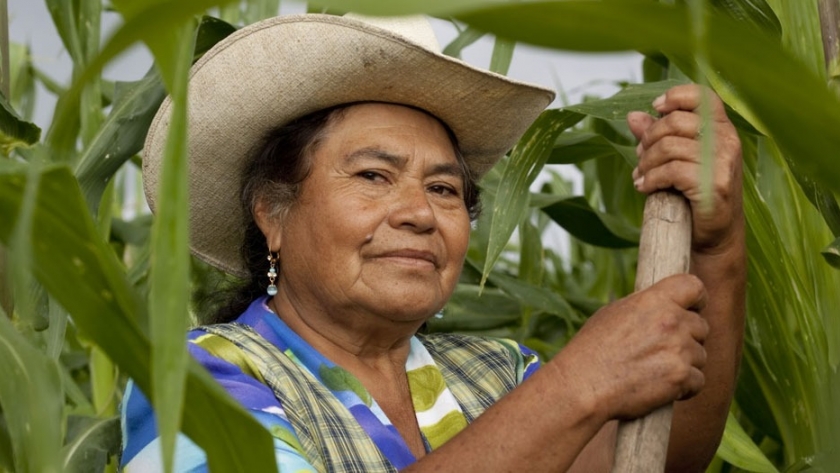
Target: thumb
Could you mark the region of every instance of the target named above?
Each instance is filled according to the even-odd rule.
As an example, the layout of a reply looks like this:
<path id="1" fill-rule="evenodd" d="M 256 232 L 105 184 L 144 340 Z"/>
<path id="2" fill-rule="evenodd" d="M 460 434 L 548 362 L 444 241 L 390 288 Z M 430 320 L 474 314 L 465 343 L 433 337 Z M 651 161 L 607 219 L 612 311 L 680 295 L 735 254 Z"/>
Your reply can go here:
<path id="1" fill-rule="evenodd" d="M 627 122 L 630 129 L 636 139 L 641 140 L 642 136 L 649 126 L 650 127 L 656 120 L 647 113 L 635 111 L 629 113 L 627 116 Z"/>

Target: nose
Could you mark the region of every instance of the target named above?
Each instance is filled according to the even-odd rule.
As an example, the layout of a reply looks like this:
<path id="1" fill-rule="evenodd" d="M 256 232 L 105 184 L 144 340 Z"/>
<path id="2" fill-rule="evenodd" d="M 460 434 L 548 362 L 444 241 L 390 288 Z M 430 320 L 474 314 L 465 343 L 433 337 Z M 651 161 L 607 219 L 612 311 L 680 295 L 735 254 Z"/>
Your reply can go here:
<path id="1" fill-rule="evenodd" d="M 436 227 L 436 217 L 424 185 L 415 181 L 398 187 L 394 193 L 394 200 L 388 217 L 390 225 L 395 228 L 405 228 L 418 233 L 425 233 L 433 231 Z"/>

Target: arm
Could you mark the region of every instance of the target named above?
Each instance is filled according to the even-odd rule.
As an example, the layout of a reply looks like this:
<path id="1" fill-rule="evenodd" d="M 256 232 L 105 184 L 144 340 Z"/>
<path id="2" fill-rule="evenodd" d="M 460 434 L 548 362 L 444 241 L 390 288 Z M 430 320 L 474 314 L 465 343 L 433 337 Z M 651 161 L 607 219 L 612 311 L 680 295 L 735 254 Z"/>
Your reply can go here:
<path id="1" fill-rule="evenodd" d="M 631 114 L 627 121 L 639 140 L 640 167 L 634 174 L 637 190 L 647 193 L 674 186 L 688 198 L 692 206 L 692 274 L 668 277 L 647 289 L 610 304 L 593 315 L 571 342 L 548 364 L 451 441 L 407 470 L 414 471 L 552 471 L 607 472 L 612 468 L 617 420 L 637 418 L 664 404 L 681 399 L 675 409 L 668 469 L 674 471 L 702 471 L 717 448 L 733 393 L 743 331 L 745 271 L 744 229 L 740 181 L 740 143 L 719 99 L 714 99 L 716 145 L 711 213 L 701 211 L 698 132 L 701 120 L 695 111 L 699 104 L 699 87 L 683 85 L 671 90 L 654 105 L 665 117 L 658 120 L 645 114 Z"/>
<path id="2" fill-rule="evenodd" d="M 727 117 L 722 102 L 716 97 L 710 97 L 711 129 L 713 133 L 715 156 L 712 177 L 711 207 L 704 210 L 700 187 L 700 143 L 698 137 L 702 119 L 697 111 L 700 104 L 702 89 L 694 84 L 672 88 L 653 105 L 664 117 L 656 120 L 646 114 L 635 113 L 628 116 L 628 123 L 639 140 L 640 164 L 635 176 L 638 190 L 647 193 L 674 186 L 690 200 L 693 220 L 691 272 L 703 281 L 709 296 L 707 305 L 699 312 L 709 324 L 710 332 L 705 344 L 707 359 L 704 369 L 705 387 L 698 395 L 688 400 L 675 403 L 669 450 L 667 470 L 683 472 L 703 471 L 714 455 L 723 431 L 730 403 L 733 397 L 740 358 L 744 327 L 746 267 L 745 226 L 742 208 L 740 143 L 735 129 Z"/>
<path id="3" fill-rule="evenodd" d="M 693 276 L 684 275 L 668 278 L 646 290 L 615 302 L 597 312 L 570 343 L 552 360 L 446 444 L 425 457 L 405 471 L 450 471 L 459 473 L 489 471 L 566 471 L 590 441 L 610 419 L 638 417 L 656 407 L 685 395 L 695 393 L 702 387 L 703 377 L 699 369 L 705 356 L 701 344 L 708 330 L 706 322 L 696 313 L 686 308 L 703 304 L 705 293 L 701 282 Z M 602 459 L 608 450 L 587 448 L 594 459 Z"/>

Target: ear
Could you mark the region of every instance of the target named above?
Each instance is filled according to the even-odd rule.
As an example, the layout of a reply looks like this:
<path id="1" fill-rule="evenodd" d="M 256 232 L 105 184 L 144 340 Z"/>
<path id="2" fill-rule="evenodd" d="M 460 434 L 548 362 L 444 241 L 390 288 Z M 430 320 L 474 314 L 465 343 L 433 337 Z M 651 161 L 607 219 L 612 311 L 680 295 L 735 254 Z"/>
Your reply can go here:
<path id="1" fill-rule="evenodd" d="M 268 249 L 275 252 L 281 247 L 282 231 L 281 219 L 279 215 L 273 215 L 271 206 L 262 199 L 258 199 L 254 209 L 255 222 L 265 236 Z"/>

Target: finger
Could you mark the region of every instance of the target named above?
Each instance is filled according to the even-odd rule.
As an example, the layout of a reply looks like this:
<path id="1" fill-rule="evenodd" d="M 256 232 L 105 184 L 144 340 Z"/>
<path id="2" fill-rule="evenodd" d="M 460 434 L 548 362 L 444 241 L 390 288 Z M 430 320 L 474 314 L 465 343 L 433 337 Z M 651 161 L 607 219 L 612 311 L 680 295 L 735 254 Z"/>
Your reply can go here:
<path id="1" fill-rule="evenodd" d="M 646 173 L 652 169 L 665 164 L 671 161 L 682 161 L 688 163 L 699 164 L 699 156 L 701 152 L 701 144 L 697 141 L 688 138 L 677 136 L 664 136 L 649 147 L 640 150 L 638 166 L 640 173 L 638 177 Z"/>
<path id="2" fill-rule="evenodd" d="M 667 162 L 644 172 L 638 171 L 633 184 L 637 191 L 648 194 L 658 191 L 672 188 L 681 193 L 693 204 L 700 202 L 703 197 L 700 185 L 700 164 L 683 159 L 672 159 Z M 701 216 L 706 218 L 719 212 L 730 212 L 725 206 L 730 205 L 733 200 L 732 179 L 732 173 L 726 169 L 715 169 L 711 184 L 711 209 L 694 215 L 694 217 Z M 696 208 L 691 209 L 696 212 Z"/>
<path id="3" fill-rule="evenodd" d="M 681 391 L 682 391 L 676 399 L 681 401 L 690 399 L 701 392 L 705 385 L 705 377 L 702 371 L 695 367 L 691 367 L 690 372 L 685 381 L 681 386 Z"/>
<path id="4" fill-rule="evenodd" d="M 650 287 L 663 291 L 663 293 L 668 295 L 670 299 L 684 309 L 688 309 L 696 306 L 705 304 L 706 294 L 706 290 L 702 281 L 696 276 L 689 274 L 679 274 L 664 278 Z"/>
<path id="5" fill-rule="evenodd" d="M 700 165 L 682 160 L 675 159 L 653 168 L 646 171 L 634 180 L 634 186 L 637 191 L 648 194 L 661 190 L 674 189 L 682 193 L 689 201 L 694 202 L 699 201 L 699 190 L 697 177 Z"/>
<path id="6" fill-rule="evenodd" d="M 710 328 L 708 322 L 696 312 L 691 310 L 686 310 L 684 315 L 685 323 L 692 338 L 701 345 L 704 344 L 709 334 Z"/>
<path id="7" fill-rule="evenodd" d="M 652 124 L 656 122 L 656 119 L 648 114 L 643 112 L 630 112 L 627 116 L 627 122 L 630 129 L 636 138 L 637 140 L 641 139 L 644 133 Z"/>
<path id="8" fill-rule="evenodd" d="M 702 122 L 700 115 L 683 111 L 675 111 L 656 121 L 646 129 L 640 140 L 640 145 L 646 149 L 651 147 L 660 140 L 667 136 L 673 136 L 686 138 L 694 140 L 697 138 Z"/>
<path id="9" fill-rule="evenodd" d="M 653 101 L 653 105 L 654 109 L 661 114 L 666 114 L 678 110 L 683 110 L 692 112 L 696 112 L 700 106 L 704 98 L 708 99 L 713 120 L 727 123 L 728 119 L 723 103 L 717 95 L 709 89 L 695 84 L 687 84 L 673 87 Z"/>

